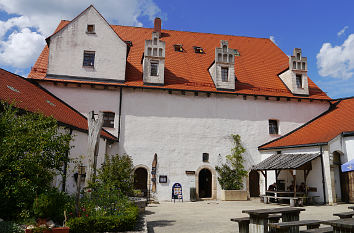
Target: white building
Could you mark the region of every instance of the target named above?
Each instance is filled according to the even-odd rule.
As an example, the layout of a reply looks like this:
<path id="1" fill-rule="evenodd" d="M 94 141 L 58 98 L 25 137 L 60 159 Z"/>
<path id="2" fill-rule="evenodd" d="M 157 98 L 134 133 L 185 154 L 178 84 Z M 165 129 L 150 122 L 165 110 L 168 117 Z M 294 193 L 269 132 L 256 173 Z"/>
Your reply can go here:
<path id="1" fill-rule="evenodd" d="M 62 182 L 62 176 L 58 176 L 54 181 L 53 185 L 57 186 L 60 190 L 64 190 L 70 193 L 76 192 L 76 182 L 78 175 L 78 170 L 77 165 L 81 162 L 86 166 L 88 162 L 87 157 L 88 145 L 88 127 L 87 118 L 80 113 L 46 90 L 39 86 L 19 76 L 4 70 L 0 68 L 0 100 L 11 104 L 20 109 L 31 112 L 38 112 L 48 116 L 52 116 L 57 120 L 61 130 L 71 135 L 73 139 L 70 146 L 75 146 L 70 149 L 67 155 L 72 159 L 72 162 L 64 165 L 64 176 L 66 176 L 66 181 Z M 106 146 L 117 140 L 117 138 L 105 130 L 102 130 L 100 135 L 99 144 L 99 149 L 97 159 L 99 168 L 104 160 L 104 156 L 107 152 Z"/>
<path id="2" fill-rule="evenodd" d="M 293 56 L 289 58 L 269 39 L 166 30 L 161 30 L 161 20 L 157 17 L 154 28 L 145 28 L 109 25 L 92 5 L 71 21 L 62 21 L 54 34 L 47 39 L 47 43 L 28 77 L 35 81 L 86 116 L 90 110 L 106 112 L 105 129 L 117 137 L 118 141 L 107 146 L 107 154 L 125 153 L 132 156 L 135 167 L 136 179 L 136 187 L 146 191 L 156 184 L 156 191 L 152 194 L 159 200 L 170 200 L 172 184 L 178 183 L 182 184 L 184 200 L 189 200 L 191 188 L 195 187 L 199 198 L 220 199 L 220 190 L 215 169 L 219 160 L 229 154 L 232 146 L 230 134 L 239 134 L 247 151 L 245 155 L 247 169 L 265 158 L 258 150 L 258 146 L 284 135 L 329 109 L 330 98 L 315 85 L 307 75 L 307 62 L 300 49 L 295 49 Z M 259 175 L 252 173 L 250 177 L 250 196 L 259 195 Z M 152 161 L 157 153 L 157 169 L 152 172 Z M 152 179 L 151 173 L 156 173 L 156 180 Z"/>
<path id="3" fill-rule="evenodd" d="M 311 161 L 311 169 L 307 178 L 307 185 L 314 188 L 310 195 L 319 196 L 318 201 L 323 201 L 330 204 L 338 202 L 348 202 L 349 199 L 353 199 L 353 193 L 349 193 L 353 181 L 348 180 L 347 173 L 341 172 L 341 165 L 353 159 L 354 159 L 354 98 L 348 98 L 332 102 L 330 108 L 319 116 L 296 129 L 284 136 L 267 143 L 259 147 L 264 159 L 275 153 L 280 153 L 285 155 L 290 154 L 296 155 L 301 154 L 306 157 L 315 154 L 319 155 Z M 291 175 L 286 171 L 281 171 L 278 178 L 285 181 L 286 185 L 290 184 L 292 180 Z M 298 186 L 304 180 L 302 171 L 297 171 L 296 174 L 299 178 L 297 181 Z M 270 184 L 275 181 L 275 176 L 273 172 L 269 172 L 267 183 Z"/>

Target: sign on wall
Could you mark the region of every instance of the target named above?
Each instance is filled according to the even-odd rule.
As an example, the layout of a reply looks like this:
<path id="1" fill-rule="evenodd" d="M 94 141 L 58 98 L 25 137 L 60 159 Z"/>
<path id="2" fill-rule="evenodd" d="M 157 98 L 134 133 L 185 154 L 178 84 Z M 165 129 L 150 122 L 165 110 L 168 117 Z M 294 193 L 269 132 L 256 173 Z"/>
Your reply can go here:
<path id="1" fill-rule="evenodd" d="M 172 198 L 174 201 L 174 203 L 176 199 L 181 200 L 182 200 L 183 203 L 183 200 L 182 187 L 180 183 L 175 183 L 172 187 Z"/>

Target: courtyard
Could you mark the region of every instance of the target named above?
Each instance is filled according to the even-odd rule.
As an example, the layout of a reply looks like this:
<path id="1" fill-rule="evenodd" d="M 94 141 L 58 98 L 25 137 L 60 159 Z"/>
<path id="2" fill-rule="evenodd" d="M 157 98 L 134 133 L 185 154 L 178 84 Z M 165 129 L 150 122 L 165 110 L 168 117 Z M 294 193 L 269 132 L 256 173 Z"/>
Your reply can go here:
<path id="1" fill-rule="evenodd" d="M 221 201 L 178 202 L 162 202 L 159 204 L 150 204 L 146 209 L 146 215 L 148 230 L 149 233 L 160 233 L 164 232 L 173 233 L 177 232 L 192 233 L 223 233 L 238 232 L 238 224 L 230 221 L 230 218 L 241 217 L 247 217 L 247 215 L 242 213 L 242 210 L 252 209 L 273 208 L 283 207 L 276 204 L 266 204 L 260 203 L 259 199 L 253 199 L 249 201 L 233 201 L 229 202 Z M 312 219 L 321 220 L 340 219 L 332 215 L 335 213 L 346 212 L 351 204 L 339 204 L 332 206 L 326 206 L 322 205 L 314 206 L 305 206 L 306 211 L 300 212 L 300 220 Z"/>

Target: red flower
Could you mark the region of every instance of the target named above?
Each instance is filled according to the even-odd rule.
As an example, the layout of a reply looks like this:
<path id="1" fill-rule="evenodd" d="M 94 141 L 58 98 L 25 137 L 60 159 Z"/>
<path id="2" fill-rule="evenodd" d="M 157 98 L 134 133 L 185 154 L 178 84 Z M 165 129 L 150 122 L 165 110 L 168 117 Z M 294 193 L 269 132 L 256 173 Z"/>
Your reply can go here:
<path id="1" fill-rule="evenodd" d="M 88 217 L 87 213 L 86 216 L 87 217 Z"/>

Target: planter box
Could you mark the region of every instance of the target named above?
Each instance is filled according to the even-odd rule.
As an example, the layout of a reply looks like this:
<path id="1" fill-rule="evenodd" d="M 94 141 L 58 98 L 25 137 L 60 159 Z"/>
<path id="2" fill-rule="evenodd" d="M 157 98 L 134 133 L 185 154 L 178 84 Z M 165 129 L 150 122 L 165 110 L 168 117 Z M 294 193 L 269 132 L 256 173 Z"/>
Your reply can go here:
<path id="1" fill-rule="evenodd" d="M 68 227 L 60 227 L 56 228 L 52 228 L 51 230 L 44 231 L 44 233 L 69 233 L 70 228 Z M 32 233 L 32 230 L 26 229 L 25 233 Z"/>
<path id="2" fill-rule="evenodd" d="M 221 200 L 226 201 L 244 201 L 248 200 L 247 196 L 247 191 L 243 190 L 222 190 L 221 193 Z"/>

